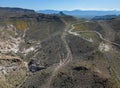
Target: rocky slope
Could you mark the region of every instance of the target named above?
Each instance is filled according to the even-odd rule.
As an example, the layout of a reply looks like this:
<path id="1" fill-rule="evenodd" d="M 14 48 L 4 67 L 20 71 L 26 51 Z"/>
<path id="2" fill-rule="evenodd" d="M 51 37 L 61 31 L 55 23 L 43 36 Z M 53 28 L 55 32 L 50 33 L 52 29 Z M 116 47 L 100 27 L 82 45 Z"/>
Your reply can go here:
<path id="1" fill-rule="evenodd" d="M 83 29 L 87 30 L 97 31 L 104 35 L 107 39 L 108 36 L 105 36 L 109 30 L 105 30 L 104 26 L 101 24 L 105 22 L 88 21 L 77 19 L 73 17 L 69 16 L 55 15 L 51 15 L 39 14 L 31 10 L 22 9 L 16 8 L 0 8 L 0 13 L 1 11 L 0 18 L 0 88 L 120 88 L 119 72 L 119 51 L 115 45 L 107 42 L 101 39 L 98 34 L 92 33 L 85 33 L 77 32 Z M 92 42 L 88 41 L 87 42 L 87 38 L 91 38 Z M 70 33 L 69 30 L 72 30 L 77 33 Z M 76 23 L 72 29 L 72 25 Z M 110 40 L 113 41 L 115 40 Z"/>

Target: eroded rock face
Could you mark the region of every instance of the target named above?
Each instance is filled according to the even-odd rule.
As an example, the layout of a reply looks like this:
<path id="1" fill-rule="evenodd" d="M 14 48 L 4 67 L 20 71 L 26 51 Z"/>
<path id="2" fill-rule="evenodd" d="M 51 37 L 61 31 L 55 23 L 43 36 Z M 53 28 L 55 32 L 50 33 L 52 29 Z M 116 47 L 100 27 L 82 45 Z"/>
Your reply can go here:
<path id="1" fill-rule="evenodd" d="M 6 27 L 6 26 L 0 28 L 0 52 L 4 54 L 7 53 L 14 52 L 12 53 L 17 53 L 19 50 L 19 46 L 22 41 L 23 40 L 19 37 L 16 37 L 17 35 L 15 27 L 13 25 L 9 25 L 9 26 Z"/>
<path id="2" fill-rule="evenodd" d="M 3 53 L 8 53 L 12 52 L 17 53 L 19 50 L 19 44 L 21 43 L 21 39 L 19 38 L 13 38 L 6 40 L 7 41 L 0 40 L 0 52 Z"/>
<path id="3" fill-rule="evenodd" d="M 100 51 L 103 52 L 107 52 L 113 49 L 112 48 L 109 44 L 108 44 L 100 43 L 99 48 Z"/>
<path id="4" fill-rule="evenodd" d="M 1 77 L 0 82 L 1 80 L 0 85 L 0 87 L 3 88 L 13 88 L 20 84 L 21 82 L 25 77 L 27 73 L 25 72 L 27 72 L 27 68 L 28 68 L 24 61 L 23 62 L 22 58 L 21 58 L 16 54 L 20 53 L 20 44 L 24 42 L 24 39 L 21 37 L 20 36 L 17 32 L 17 30 L 15 26 L 11 24 L 6 25 L 8 26 L 5 25 L 0 27 L 0 79 Z"/>
<path id="5" fill-rule="evenodd" d="M 28 11 L 24 9 L 14 9 L 11 14 L 11 10 L 10 8 L 6 9 L 0 8 L 0 32 L 0 78 L 0 88 L 15 88 L 21 86 L 23 81 L 27 78 L 27 74 L 31 71 L 32 72 L 37 72 L 45 68 L 43 63 L 47 63 L 52 65 L 52 62 L 56 63 L 55 62 L 50 60 L 51 62 L 48 61 L 44 59 L 43 54 L 43 50 L 46 56 L 47 59 L 48 57 L 46 53 L 50 53 L 48 52 L 46 52 L 46 48 L 44 49 L 42 49 L 43 45 L 43 43 L 49 43 L 47 42 L 50 38 L 52 40 L 53 37 L 58 35 L 62 32 L 65 25 L 60 18 L 61 17 L 56 16 L 40 14 L 38 14 L 31 10 Z M 37 63 L 30 65 L 28 65 L 28 64 L 31 59 L 35 59 L 35 60 Z M 51 44 L 48 46 L 51 47 Z M 49 57 L 52 58 L 52 57 L 53 56 Z M 6 14 L 8 15 L 3 15 Z M 57 48 L 57 43 L 56 46 Z"/>
<path id="6" fill-rule="evenodd" d="M 27 68 L 24 62 L 21 58 L 13 56 L 4 55 L 0 55 L 0 76 L 1 80 L 0 78 L 1 84 L 0 82 L 0 87 L 4 88 L 8 88 L 6 87 L 9 86 L 9 88 L 12 88 L 16 86 L 17 84 L 18 86 L 21 81 L 22 80 L 23 80 L 26 75 L 26 72 Z M 7 85 L 2 85 L 5 83 Z"/>

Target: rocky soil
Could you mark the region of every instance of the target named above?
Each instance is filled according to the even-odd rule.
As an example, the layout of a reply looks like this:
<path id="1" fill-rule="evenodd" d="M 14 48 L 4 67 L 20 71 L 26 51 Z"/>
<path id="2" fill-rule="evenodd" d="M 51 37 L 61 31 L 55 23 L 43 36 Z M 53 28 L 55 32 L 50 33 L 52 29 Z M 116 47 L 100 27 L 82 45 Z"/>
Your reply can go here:
<path id="1" fill-rule="evenodd" d="M 120 59 L 119 46 L 117 46 L 119 38 L 115 38 L 119 33 L 116 36 L 117 31 L 113 23 L 116 20 L 106 21 L 87 21 L 75 18 L 70 16 L 56 15 L 51 15 L 39 14 L 31 10 L 22 9 L 14 8 L 15 9 L 5 8 L 7 9 L 0 8 L 1 13 L 0 16 L 0 88 L 120 88 L 120 82 L 119 75 L 120 71 L 119 69 L 120 63 Z M 100 38 L 101 36 L 97 33 L 98 31 L 106 39 Z M 96 31 L 96 32 L 92 33 L 87 32 L 84 31 Z M 114 38 L 109 38 L 111 34 L 114 35 Z M 105 41 L 105 39 L 110 41 L 112 42 Z M 11 14 L 11 10 L 13 11 Z M 7 13 L 7 15 L 3 14 Z M 111 28 L 111 30 L 108 29 Z M 79 32 L 83 31 L 85 32 Z"/>

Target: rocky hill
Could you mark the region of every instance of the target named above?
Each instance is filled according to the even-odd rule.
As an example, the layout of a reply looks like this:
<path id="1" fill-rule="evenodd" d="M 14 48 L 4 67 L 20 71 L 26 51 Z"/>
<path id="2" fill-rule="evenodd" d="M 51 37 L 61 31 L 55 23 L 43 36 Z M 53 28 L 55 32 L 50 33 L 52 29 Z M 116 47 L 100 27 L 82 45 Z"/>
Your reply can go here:
<path id="1" fill-rule="evenodd" d="M 120 88 L 120 84 L 119 73 L 120 73 L 119 66 L 119 45 L 117 45 L 117 41 L 115 44 L 114 38 L 109 38 L 112 32 L 112 36 L 116 32 L 114 32 L 110 26 L 110 23 L 114 21 L 111 20 L 110 22 L 106 21 L 88 21 L 75 18 L 71 16 L 64 15 L 49 15 L 37 13 L 32 10 L 21 9 L 17 8 L 0 8 L 0 88 Z M 104 30 L 107 28 L 111 28 L 110 30 Z M 104 37 L 102 39 L 101 35 Z M 109 35 L 106 33 L 110 33 Z"/>

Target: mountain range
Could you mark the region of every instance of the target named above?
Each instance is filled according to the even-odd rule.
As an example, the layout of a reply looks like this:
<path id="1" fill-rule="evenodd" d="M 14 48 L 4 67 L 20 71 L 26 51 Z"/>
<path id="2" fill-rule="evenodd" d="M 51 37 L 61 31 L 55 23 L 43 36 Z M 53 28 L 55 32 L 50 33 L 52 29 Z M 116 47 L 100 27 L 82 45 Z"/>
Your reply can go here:
<path id="1" fill-rule="evenodd" d="M 97 11 L 99 10 L 74 10 L 70 11 L 64 10 L 62 12 L 68 15 L 72 15 L 72 16 L 85 18 L 88 17 L 86 18 L 91 18 L 95 16 L 99 16 L 108 15 L 119 15 L 120 13 L 120 11 L 114 10 L 103 11 L 101 10 Z M 61 11 L 57 10 L 39 10 L 36 12 L 47 14 L 57 14 Z"/>

